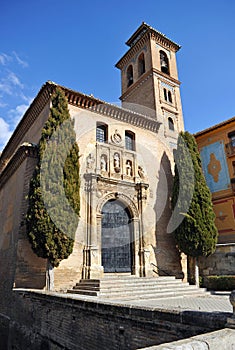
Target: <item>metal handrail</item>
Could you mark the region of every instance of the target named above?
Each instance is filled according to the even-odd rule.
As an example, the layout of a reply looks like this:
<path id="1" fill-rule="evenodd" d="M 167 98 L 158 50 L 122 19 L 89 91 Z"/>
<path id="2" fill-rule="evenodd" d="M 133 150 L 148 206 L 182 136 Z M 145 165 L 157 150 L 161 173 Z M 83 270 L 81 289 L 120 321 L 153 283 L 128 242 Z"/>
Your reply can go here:
<path id="1" fill-rule="evenodd" d="M 157 274 L 159 274 L 159 272 L 162 272 L 168 276 L 172 276 L 170 274 L 157 266 L 156 264 L 152 263 L 150 264 L 153 265 L 157 270 L 156 272 L 153 268 L 153 272 Z"/>

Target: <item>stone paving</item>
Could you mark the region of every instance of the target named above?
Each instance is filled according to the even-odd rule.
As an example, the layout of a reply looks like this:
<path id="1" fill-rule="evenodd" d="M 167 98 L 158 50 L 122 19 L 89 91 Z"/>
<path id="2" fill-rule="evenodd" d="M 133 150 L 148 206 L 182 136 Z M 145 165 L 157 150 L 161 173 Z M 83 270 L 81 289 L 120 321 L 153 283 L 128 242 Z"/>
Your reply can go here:
<path id="1" fill-rule="evenodd" d="M 70 298 L 84 300 L 95 301 L 107 304 L 113 304 L 124 305 L 132 307 L 139 307 L 143 308 L 172 310 L 183 311 L 188 311 L 217 312 L 225 312 L 232 313 L 233 309 L 231 304 L 229 298 L 230 293 L 218 293 L 217 295 L 213 295 L 208 292 L 203 296 L 188 296 L 173 298 L 146 299 L 140 299 L 125 301 L 118 300 L 112 299 L 107 299 L 94 296 L 85 296 L 73 294 L 66 295 Z"/>
<path id="2" fill-rule="evenodd" d="M 125 305 L 141 306 L 153 308 L 158 308 L 162 309 L 163 308 L 169 310 L 189 310 L 193 311 L 216 312 L 232 312 L 232 306 L 229 300 L 229 295 L 221 296 L 213 296 L 209 295 L 209 296 L 198 297 L 192 296 L 173 298 L 144 300 L 140 300 L 132 301 L 125 302 Z"/>

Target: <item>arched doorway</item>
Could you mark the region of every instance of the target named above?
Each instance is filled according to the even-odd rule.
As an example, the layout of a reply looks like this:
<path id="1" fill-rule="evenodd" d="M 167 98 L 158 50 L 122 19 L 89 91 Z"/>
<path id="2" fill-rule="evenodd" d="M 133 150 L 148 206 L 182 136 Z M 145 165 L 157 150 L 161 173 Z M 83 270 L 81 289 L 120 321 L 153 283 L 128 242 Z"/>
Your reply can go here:
<path id="1" fill-rule="evenodd" d="M 112 199 L 105 203 L 102 209 L 102 265 L 104 269 L 104 272 L 131 272 L 132 260 L 132 237 L 133 233 L 132 224 L 132 218 L 130 212 L 124 203 L 118 200 Z"/>

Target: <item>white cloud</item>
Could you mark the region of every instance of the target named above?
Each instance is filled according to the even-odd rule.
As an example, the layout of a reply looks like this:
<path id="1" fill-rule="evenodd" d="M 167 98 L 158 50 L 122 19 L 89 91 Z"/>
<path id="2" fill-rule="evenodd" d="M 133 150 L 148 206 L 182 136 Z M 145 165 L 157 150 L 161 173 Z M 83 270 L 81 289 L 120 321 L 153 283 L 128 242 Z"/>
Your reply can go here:
<path id="1" fill-rule="evenodd" d="M 11 129 L 10 131 L 10 126 L 4 119 L 0 117 L 0 150 L 3 149 L 10 137 L 12 133 Z"/>
<path id="2" fill-rule="evenodd" d="M 28 109 L 29 105 L 24 104 L 20 104 L 22 105 L 19 105 L 14 109 L 9 110 L 7 113 L 8 122 L 1 117 L 0 118 L 0 152 L 5 146 L 7 142 L 12 134 L 13 131 L 21 119 L 27 109 Z"/>
<path id="3" fill-rule="evenodd" d="M 7 103 L 2 100 L 4 99 L 2 95 L 0 95 L 0 108 L 3 108 L 7 106 Z"/>
<path id="4" fill-rule="evenodd" d="M 9 95 L 12 95 L 14 91 L 13 92 L 14 88 L 18 88 L 23 89 L 24 87 L 20 80 L 14 72 L 10 71 L 9 70 L 7 76 L 1 79 L 0 84 L 0 91 Z"/>
<path id="5" fill-rule="evenodd" d="M 22 105 L 19 105 L 14 109 L 9 110 L 7 114 L 8 114 L 9 118 L 10 121 L 11 119 L 11 124 L 14 129 L 19 122 L 27 109 L 28 109 L 29 105 L 24 104 L 20 104 Z"/>
<path id="6" fill-rule="evenodd" d="M 32 97 L 24 95 L 23 91 L 21 94 L 20 92 L 20 96 L 22 99 L 24 101 L 29 105 L 32 103 L 33 99 Z"/>
<path id="7" fill-rule="evenodd" d="M 12 95 L 13 93 L 12 88 L 9 84 L 4 78 L 0 83 L 0 91 L 9 95 Z"/>
<path id="8" fill-rule="evenodd" d="M 5 65 L 10 61 L 12 60 L 12 57 L 4 53 L 3 53 L 1 54 L 0 55 L 0 63 L 1 65 Z"/>
<path id="9" fill-rule="evenodd" d="M 20 57 L 14 50 L 11 55 L 10 55 L 3 53 L 0 54 L 0 65 L 6 66 L 8 63 L 13 61 L 14 60 L 21 66 L 24 68 L 29 67 L 28 62 L 27 62 Z"/>
<path id="10" fill-rule="evenodd" d="M 15 57 L 15 58 L 19 65 L 20 65 L 24 68 L 28 67 L 28 63 L 20 58 L 18 54 L 14 51 L 13 52 L 13 53 Z"/>
<path id="11" fill-rule="evenodd" d="M 19 79 L 14 72 L 9 72 L 7 79 L 9 83 L 15 85 L 13 86 L 17 86 L 21 88 L 23 88 L 24 87 L 22 83 L 21 83 Z"/>

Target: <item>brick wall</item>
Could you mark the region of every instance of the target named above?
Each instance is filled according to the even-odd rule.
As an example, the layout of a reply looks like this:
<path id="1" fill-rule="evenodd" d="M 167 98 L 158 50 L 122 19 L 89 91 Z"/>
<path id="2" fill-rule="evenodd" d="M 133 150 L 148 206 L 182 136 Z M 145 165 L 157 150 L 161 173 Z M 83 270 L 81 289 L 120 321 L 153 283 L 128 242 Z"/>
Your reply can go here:
<path id="1" fill-rule="evenodd" d="M 69 350 L 122 349 L 136 349 L 147 346 L 155 345 L 188 337 L 224 327 L 228 314 L 180 312 L 161 311 L 142 308 L 130 308 L 126 306 L 116 305 L 109 302 L 104 303 L 86 300 L 79 300 L 65 294 L 48 294 L 41 292 L 35 292 L 15 290 L 12 295 L 11 307 L 8 308 L 8 318 L 0 313 L 0 344 L 8 338 L 8 349 L 23 350 L 27 349 L 42 350 L 54 350 L 65 349 Z"/>

